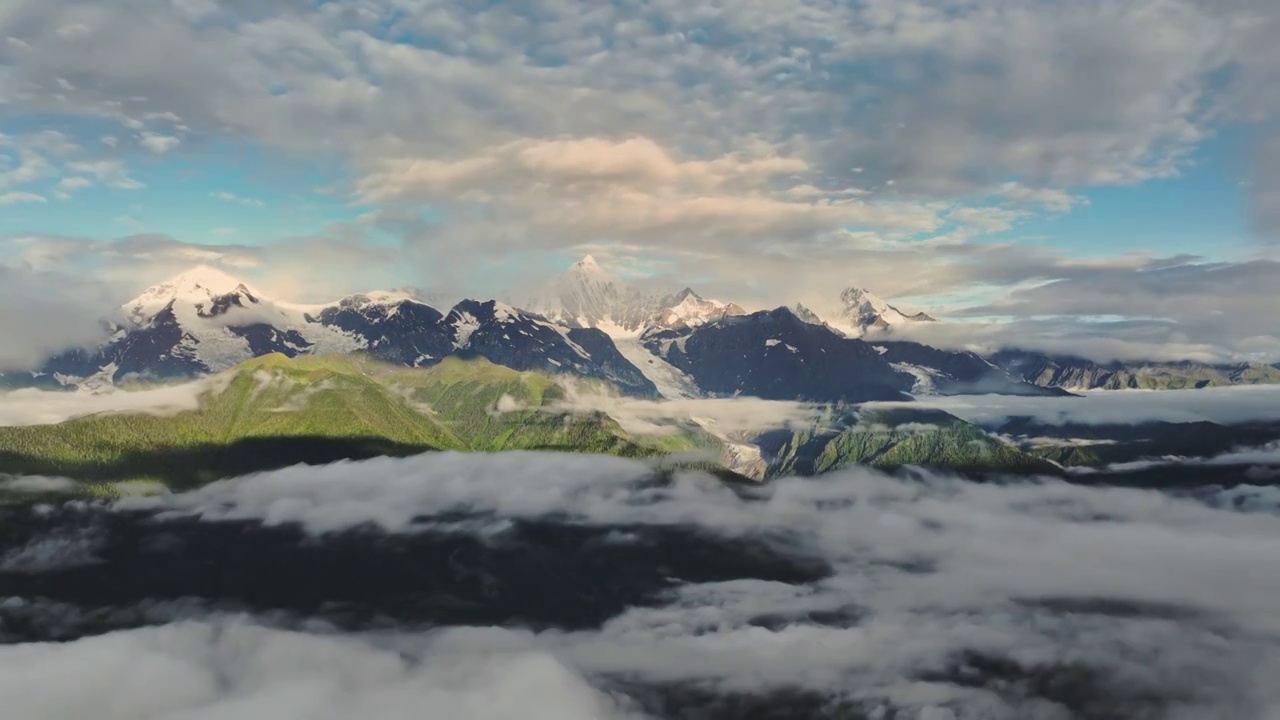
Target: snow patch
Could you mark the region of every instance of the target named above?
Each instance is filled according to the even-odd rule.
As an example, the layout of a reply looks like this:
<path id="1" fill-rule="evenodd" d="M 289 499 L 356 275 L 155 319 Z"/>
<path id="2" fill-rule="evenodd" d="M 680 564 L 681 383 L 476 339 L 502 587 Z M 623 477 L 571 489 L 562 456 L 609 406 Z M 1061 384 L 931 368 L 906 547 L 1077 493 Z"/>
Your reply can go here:
<path id="1" fill-rule="evenodd" d="M 700 397 L 701 393 L 692 379 L 683 372 L 646 348 L 638 338 L 615 339 L 615 345 L 623 357 L 640 371 L 655 386 L 662 397 L 669 399 Z"/>
<path id="2" fill-rule="evenodd" d="M 454 324 L 455 336 L 454 349 L 462 349 L 468 347 L 471 337 L 480 326 L 478 319 L 474 316 L 467 312 L 461 312 L 458 319 Z"/>
<path id="3" fill-rule="evenodd" d="M 910 374 L 916 379 L 911 391 L 912 395 L 937 395 L 936 381 L 942 374 L 932 369 L 906 363 L 893 363 L 892 367 L 896 370 Z"/>

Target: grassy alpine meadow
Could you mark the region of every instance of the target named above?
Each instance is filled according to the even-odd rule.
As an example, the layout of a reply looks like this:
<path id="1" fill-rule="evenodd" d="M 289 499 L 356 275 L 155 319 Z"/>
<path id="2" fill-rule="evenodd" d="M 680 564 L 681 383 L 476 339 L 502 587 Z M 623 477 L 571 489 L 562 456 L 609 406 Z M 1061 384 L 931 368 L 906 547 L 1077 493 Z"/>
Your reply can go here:
<path id="1" fill-rule="evenodd" d="M 91 482 L 156 481 L 175 487 L 189 487 L 231 475 L 297 464 L 440 451 L 556 450 L 644 457 L 717 446 L 714 437 L 688 426 L 658 437 L 634 437 L 603 413 L 584 413 L 557 406 L 568 394 L 552 377 L 509 369 L 481 359 L 450 358 L 428 370 L 389 366 L 361 356 L 306 356 L 295 358 L 269 354 L 206 381 L 196 409 L 167 415 L 140 413 L 103 413 L 51 425 L 0 427 L 0 473 L 60 476 Z"/>
<path id="2" fill-rule="evenodd" d="M 933 410 L 872 411 L 840 406 L 829 406 L 810 426 L 735 438 L 735 443 L 757 444 L 765 456 L 749 470 L 731 466 L 726 441 L 687 417 L 654 418 L 644 432 L 630 431 L 607 413 L 574 406 L 575 394 L 617 394 L 605 382 L 562 379 L 533 372 L 521 372 L 478 358 L 451 357 L 427 369 L 389 365 L 361 355 L 287 357 L 277 354 L 260 357 L 192 386 L 198 397 L 195 409 L 169 413 L 123 412 L 101 413 L 49 425 L 0 427 L 0 475 L 66 477 L 83 483 L 80 493 L 100 497 L 136 492 L 141 488 L 190 488 L 222 478 L 281 467 L 385 456 L 401 457 L 432 451 L 496 452 L 514 450 L 578 452 L 650 459 L 665 469 L 695 468 L 742 479 L 736 469 L 760 479 L 792 474 L 818 474 L 857 464 L 889 469 L 922 464 L 962 471 L 1054 472 L 1058 465 L 944 412 Z"/>

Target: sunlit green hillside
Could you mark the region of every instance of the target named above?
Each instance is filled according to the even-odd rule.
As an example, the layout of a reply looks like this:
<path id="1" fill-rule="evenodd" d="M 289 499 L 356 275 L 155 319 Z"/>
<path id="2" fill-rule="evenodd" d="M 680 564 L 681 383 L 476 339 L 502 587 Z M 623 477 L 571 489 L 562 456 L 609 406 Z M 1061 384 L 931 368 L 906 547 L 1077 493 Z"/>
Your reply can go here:
<path id="1" fill-rule="evenodd" d="M 229 475 L 297 463 L 418 453 L 433 450 L 480 450 L 539 449 L 605 453 L 639 457 L 692 448 L 706 442 L 694 432 L 649 439 L 635 439 L 610 418 L 598 413 L 570 413 L 554 407 L 566 391 L 547 376 L 514 371 L 479 359 L 451 358 L 431 369 L 419 370 L 391 367 L 364 358 L 348 356 L 286 358 L 274 354 L 255 359 L 209 381 L 197 409 L 166 416 L 143 414 L 101 414 L 53 425 L 0 428 L 0 473 L 41 474 L 108 480 L 147 477 L 185 486 Z"/>

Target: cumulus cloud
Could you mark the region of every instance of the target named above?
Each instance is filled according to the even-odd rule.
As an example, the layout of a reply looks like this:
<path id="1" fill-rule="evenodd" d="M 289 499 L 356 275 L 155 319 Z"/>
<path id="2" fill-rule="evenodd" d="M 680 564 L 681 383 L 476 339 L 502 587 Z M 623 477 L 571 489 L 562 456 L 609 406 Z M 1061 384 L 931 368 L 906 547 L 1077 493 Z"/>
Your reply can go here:
<path id="1" fill-rule="evenodd" d="M 191 494 L 123 501 L 120 506 L 210 521 L 256 519 L 270 524 L 297 523 L 316 534 L 371 524 L 391 532 L 484 532 L 497 543 L 492 527 L 504 520 L 552 517 L 604 527 L 624 525 L 639 533 L 689 525 L 714 536 L 757 538 L 784 551 L 822 559 L 833 568 L 829 577 L 807 585 L 744 579 L 680 585 L 658 605 L 628 609 L 598 628 L 573 632 L 461 627 L 430 636 L 430 659 L 513 653 L 547 654 L 589 678 L 626 678 L 643 683 L 696 683 L 726 693 L 806 688 L 833 697 L 964 718 L 1068 717 L 1063 703 L 1098 703 L 1113 710 L 1174 718 L 1266 717 L 1280 708 L 1280 697 L 1269 680 L 1280 667 L 1280 617 L 1271 601 L 1280 586 L 1280 516 L 1261 506 L 1237 513 L 1225 497 L 1206 504 L 1150 491 L 1081 487 L 1050 480 L 982 485 L 925 473 L 906 480 L 859 468 L 818 479 L 787 479 L 743 494 L 700 474 L 679 474 L 667 484 L 654 484 L 647 466 L 626 459 L 534 454 L 479 455 L 443 454 L 284 470 L 215 484 Z M 1059 672 L 1090 684 L 1067 696 L 1043 697 L 1014 679 L 969 682 L 941 679 L 965 652 L 1001 659 L 1047 678 Z M 422 648 L 422 638 L 406 636 L 397 647 Z M 458 523 L 459 514 L 478 518 L 472 525 Z M 63 663 L 80 654 L 67 649 Z"/>
<path id="2" fill-rule="evenodd" d="M 419 200 L 449 207 L 460 222 L 477 206 L 486 218 L 497 219 L 497 227 L 466 228 L 470 243 L 494 234 L 507 243 L 517 231 L 530 243 L 576 245 L 586 238 L 608 238 L 621 242 L 639 241 L 659 245 L 711 238 L 745 243 L 810 235 L 853 224 L 920 231 L 933 229 L 940 223 L 932 211 L 920 206 L 869 203 L 847 196 L 798 197 L 786 191 L 796 183 L 791 178 L 809 170 L 806 160 L 769 153 L 754 156 L 724 155 L 708 160 L 680 160 L 648 137 L 617 140 L 603 138 L 527 140 L 485 149 L 475 156 L 449 161 L 421 158 L 386 159 L 359 183 L 362 194 L 368 201 Z"/>

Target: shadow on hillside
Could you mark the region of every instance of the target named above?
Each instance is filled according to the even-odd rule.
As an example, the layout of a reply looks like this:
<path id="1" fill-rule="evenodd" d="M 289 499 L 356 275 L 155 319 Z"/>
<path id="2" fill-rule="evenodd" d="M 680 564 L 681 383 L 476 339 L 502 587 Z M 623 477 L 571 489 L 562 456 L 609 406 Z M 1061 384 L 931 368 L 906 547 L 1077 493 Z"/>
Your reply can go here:
<path id="1" fill-rule="evenodd" d="M 437 449 L 429 446 L 404 444 L 380 438 L 336 438 L 319 436 L 249 438 L 226 444 L 208 444 L 130 452 L 112 461 L 65 461 L 0 450 L 0 474 L 61 476 L 84 481 L 117 481 L 143 478 L 159 480 L 175 488 L 187 488 L 229 477 L 301 464 L 320 465 L 343 460 L 363 460 L 382 456 L 405 457 Z"/>

